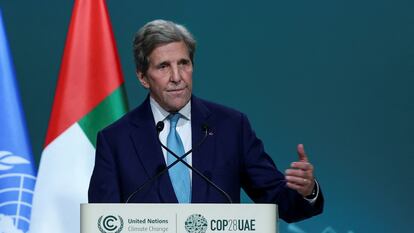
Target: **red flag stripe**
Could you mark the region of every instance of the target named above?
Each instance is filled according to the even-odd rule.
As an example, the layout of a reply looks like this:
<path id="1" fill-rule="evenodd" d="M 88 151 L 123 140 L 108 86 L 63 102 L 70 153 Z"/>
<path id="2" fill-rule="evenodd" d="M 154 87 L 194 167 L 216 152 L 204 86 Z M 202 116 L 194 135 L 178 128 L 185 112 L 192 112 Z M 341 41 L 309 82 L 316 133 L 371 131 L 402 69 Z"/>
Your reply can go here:
<path id="1" fill-rule="evenodd" d="M 105 0 L 76 0 L 73 10 L 59 76 L 50 120 L 45 143 L 45 147 L 71 125 L 80 119 L 94 108 L 124 82 L 111 25 L 109 18 Z"/>

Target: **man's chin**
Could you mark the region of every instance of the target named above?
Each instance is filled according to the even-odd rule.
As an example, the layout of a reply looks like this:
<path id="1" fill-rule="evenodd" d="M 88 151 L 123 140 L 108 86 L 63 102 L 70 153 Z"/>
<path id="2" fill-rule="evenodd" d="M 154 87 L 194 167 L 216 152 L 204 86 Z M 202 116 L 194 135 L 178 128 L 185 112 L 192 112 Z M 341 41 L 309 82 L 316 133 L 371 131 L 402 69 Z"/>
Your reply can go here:
<path id="1" fill-rule="evenodd" d="M 174 98 L 173 97 L 174 101 L 167 101 L 166 104 L 167 105 L 165 109 L 166 110 L 170 112 L 178 112 L 180 110 L 189 102 L 190 98 L 191 97 L 182 98 L 183 97 L 179 98 Z"/>

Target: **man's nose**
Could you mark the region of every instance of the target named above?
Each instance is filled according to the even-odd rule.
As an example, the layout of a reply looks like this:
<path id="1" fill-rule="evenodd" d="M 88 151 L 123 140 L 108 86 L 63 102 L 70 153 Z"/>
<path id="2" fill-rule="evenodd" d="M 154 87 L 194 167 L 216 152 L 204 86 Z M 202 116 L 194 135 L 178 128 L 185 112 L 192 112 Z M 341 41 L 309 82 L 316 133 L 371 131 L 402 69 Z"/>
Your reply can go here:
<path id="1" fill-rule="evenodd" d="M 178 66 L 177 65 L 173 65 L 171 70 L 170 81 L 173 82 L 177 82 L 181 81 L 181 74 Z"/>

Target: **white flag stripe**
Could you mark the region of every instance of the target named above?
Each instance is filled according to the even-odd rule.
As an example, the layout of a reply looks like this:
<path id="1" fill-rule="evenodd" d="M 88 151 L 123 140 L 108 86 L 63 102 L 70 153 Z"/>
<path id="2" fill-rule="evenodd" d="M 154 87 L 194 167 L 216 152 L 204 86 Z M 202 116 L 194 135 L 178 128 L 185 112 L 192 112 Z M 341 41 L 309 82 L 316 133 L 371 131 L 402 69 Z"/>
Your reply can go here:
<path id="1" fill-rule="evenodd" d="M 30 232 L 50 232 L 51 228 L 55 232 L 67 232 L 67 229 L 80 229 L 80 203 L 87 203 L 87 191 L 94 164 L 94 157 L 95 149 L 78 124 L 75 123 L 60 135 L 44 149 L 41 159 L 33 203 L 31 227 Z"/>

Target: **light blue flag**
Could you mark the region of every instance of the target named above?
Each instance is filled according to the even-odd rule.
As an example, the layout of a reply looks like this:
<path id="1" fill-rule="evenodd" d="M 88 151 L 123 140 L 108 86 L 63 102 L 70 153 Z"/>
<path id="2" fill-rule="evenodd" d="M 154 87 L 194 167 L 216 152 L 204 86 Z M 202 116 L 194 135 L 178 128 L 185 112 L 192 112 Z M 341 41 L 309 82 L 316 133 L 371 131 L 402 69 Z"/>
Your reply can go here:
<path id="1" fill-rule="evenodd" d="M 35 181 L 35 172 L 30 145 L 26 131 L 24 116 L 18 93 L 13 65 L 8 46 L 1 10 L 0 11 L 0 232 L 9 233 L 23 233 L 28 232 L 30 221 L 31 206 Z"/>

